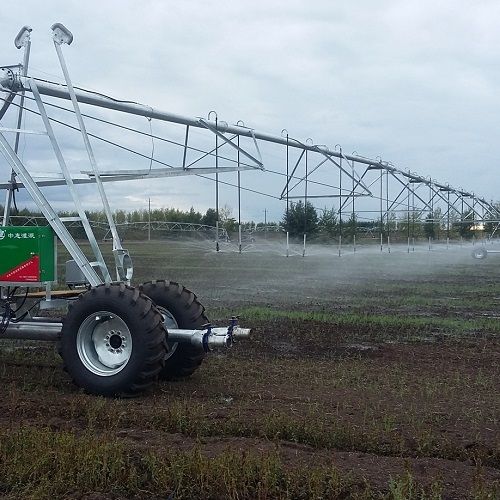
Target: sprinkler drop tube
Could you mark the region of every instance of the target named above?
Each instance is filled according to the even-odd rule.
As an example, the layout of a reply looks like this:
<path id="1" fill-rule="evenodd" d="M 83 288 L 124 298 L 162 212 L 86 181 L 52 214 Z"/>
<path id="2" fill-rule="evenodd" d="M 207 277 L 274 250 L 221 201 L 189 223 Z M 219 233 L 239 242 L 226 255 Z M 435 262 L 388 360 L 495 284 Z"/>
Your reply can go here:
<path id="1" fill-rule="evenodd" d="M 242 253 L 242 231 L 241 224 L 239 224 L 239 229 L 238 227 L 239 235 L 239 253 Z"/>
<path id="2" fill-rule="evenodd" d="M 289 257 L 289 233 L 287 230 L 286 235 L 286 257 Z"/>
<path id="3" fill-rule="evenodd" d="M 307 237 L 306 233 L 304 233 L 303 238 L 303 252 L 302 256 L 305 257 L 306 249 L 306 235 Z"/>

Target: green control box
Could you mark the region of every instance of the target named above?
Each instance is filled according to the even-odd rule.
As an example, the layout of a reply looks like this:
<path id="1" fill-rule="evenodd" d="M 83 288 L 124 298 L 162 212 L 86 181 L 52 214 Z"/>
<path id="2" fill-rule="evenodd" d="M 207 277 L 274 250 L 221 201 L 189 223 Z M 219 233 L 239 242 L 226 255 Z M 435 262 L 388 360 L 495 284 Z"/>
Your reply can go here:
<path id="1" fill-rule="evenodd" d="M 0 228 L 0 284 L 15 283 L 33 283 L 52 282 L 56 280 L 56 248 L 54 232 L 51 227 L 8 226 Z"/>

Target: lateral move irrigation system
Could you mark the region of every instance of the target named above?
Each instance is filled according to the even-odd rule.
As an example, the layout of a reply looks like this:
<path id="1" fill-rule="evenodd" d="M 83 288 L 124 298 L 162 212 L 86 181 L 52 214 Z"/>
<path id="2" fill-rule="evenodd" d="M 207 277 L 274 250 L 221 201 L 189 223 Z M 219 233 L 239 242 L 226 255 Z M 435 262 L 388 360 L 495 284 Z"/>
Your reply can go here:
<path id="1" fill-rule="evenodd" d="M 0 187 L 6 189 L 5 209 L 0 230 L 1 338 L 58 340 L 64 364 L 76 383 L 89 392 L 107 395 L 136 393 L 150 385 L 154 379 L 187 376 L 194 372 L 207 352 L 217 347 L 228 347 L 236 338 L 249 336 L 250 330 L 238 327 L 236 317 L 225 327 L 212 327 L 195 295 L 177 283 L 157 281 L 132 287 L 133 267 L 129 252 L 123 248 L 104 188 L 105 183 L 192 175 L 215 182 L 215 212 L 219 218 L 220 185 L 237 188 L 238 203 L 239 247 L 241 252 L 241 192 L 261 195 L 288 205 L 294 200 L 337 199 L 340 226 L 350 214 L 353 219 L 361 214 L 378 214 L 381 227 L 394 214 L 405 214 L 409 221 L 412 214 L 439 214 L 439 223 L 465 222 L 499 221 L 500 213 L 493 204 L 473 193 L 400 169 L 385 161 L 345 153 L 339 145 L 333 148 L 295 139 L 285 129 L 277 136 L 257 131 L 240 122 L 231 126 L 211 111 L 207 118 L 183 116 L 76 87 L 72 83 L 61 47 L 73 42 L 73 34 L 59 22 L 52 26 L 53 42 L 65 82 L 58 83 L 36 78 L 28 74 L 32 28 L 23 27 L 15 39 L 15 47 L 24 50 L 23 63 L 0 67 L 0 120 L 14 112 L 15 126 L 0 128 L 0 149 L 11 175 Z M 96 186 L 112 239 L 116 278 L 112 277 L 79 197 L 77 185 L 92 184 Z M 19 148 L 22 133 L 48 138 L 59 167 L 59 172 L 37 172 L 21 159 Z M 15 192 L 25 188 L 51 227 L 12 226 L 11 213 Z M 77 174 L 68 167 L 56 129 L 79 133 L 85 147 L 90 168 Z M 150 163 L 148 168 L 102 169 L 98 160 L 101 145 Z M 64 185 L 72 200 L 77 217 L 59 217 L 44 188 Z M 44 309 L 71 306 L 61 321 L 49 321 L 20 312 L 27 298 L 37 300 Z M 66 263 L 66 282 L 70 290 L 51 291 L 57 281 L 55 235 L 73 258 Z M 131 146 L 135 141 L 119 142 L 115 137 L 87 130 L 89 124 L 150 141 L 154 148 L 149 155 Z M 242 184 L 242 170 L 280 179 L 279 193 L 263 191 L 261 185 Z M 82 226 L 93 254 L 93 260 L 89 260 L 68 229 L 74 222 Z M 122 117 L 143 116 L 149 121 L 150 132 L 117 121 L 115 111 Z M 22 128 L 24 117 L 29 114 L 43 125 L 43 130 Z M 99 116 L 82 112 L 82 105 L 110 112 Z M 153 133 L 152 122 L 170 127 L 169 133 Z M 236 184 L 219 178 L 229 172 L 237 172 Z M 217 219 L 215 234 L 217 251 L 221 233 Z M 13 133 L 13 146 L 5 137 Z M 155 145 L 164 149 L 155 153 Z"/>
<path id="2" fill-rule="evenodd" d="M 452 223 L 478 224 L 488 221 L 499 221 L 500 213 L 495 205 L 471 192 L 399 168 L 379 158 L 371 159 L 355 154 L 347 155 L 338 144 L 334 148 L 316 144 L 310 139 L 303 141 L 291 137 L 285 129 L 278 137 L 246 127 L 240 120 L 235 126 L 219 119 L 214 110 L 208 114 L 208 119 L 182 116 L 128 101 L 123 101 L 75 87 L 75 99 L 80 103 L 137 116 L 176 126 L 176 133 L 181 139 L 146 132 L 89 114 L 79 113 L 93 124 L 101 124 L 144 137 L 171 148 L 161 157 L 142 153 L 128 145 L 105 137 L 101 134 L 86 133 L 86 137 L 150 161 L 150 169 L 100 170 L 98 186 L 103 182 L 190 175 L 202 176 L 215 182 L 215 209 L 219 215 L 219 185 L 233 186 L 237 189 L 238 219 L 241 233 L 241 195 L 242 191 L 285 203 L 288 209 L 290 201 L 299 200 L 309 201 L 335 199 L 340 226 L 349 218 L 372 220 L 377 219 L 382 227 L 394 216 L 408 220 L 430 214 L 432 220 L 445 226 L 448 234 Z M 20 116 L 24 107 L 29 114 L 40 115 L 40 110 L 32 109 L 25 102 L 34 103 L 38 106 L 42 95 L 48 122 L 80 132 L 81 126 L 70 125 L 67 120 L 48 115 L 47 108 L 53 112 L 74 114 L 74 110 L 62 107 L 60 101 L 71 99 L 67 86 L 26 76 L 28 58 L 22 66 L 4 67 L 11 73 L 3 77 L 6 88 L 21 93 Z M 262 181 L 256 186 L 242 185 L 241 170 L 264 170 L 261 149 L 274 147 L 266 162 L 266 175 L 278 178 L 282 186 L 278 192 L 262 190 Z M 73 184 L 95 183 L 92 170 L 73 177 Z M 54 186 L 66 183 L 64 179 L 42 177 L 36 180 L 39 186 Z M 237 170 L 237 183 L 220 180 L 219 174 Z M 201 145 L 196 132 L 208 132 L 209 148 L 206 141 Z M 213 170 L 206 167 L 202 171 L 196 167 L 206 160 L 211 161 Z M 23 94 L 35 86 L 40 96 Z M 12 191 L 12 180 L 0 186 Z M 16 188 L 23 187 L 22 181 L 17 180 Z M 12 93 L 3 102 L 13 101 Z M 216 249 L 219 250 L 219 237 L 216 235 Z M 175 163 L 165 161 L 175 156 Z M 215 179 L 205 176 L 210 173 L 215 174 Z M 17 43 L 22 46 L 23 40 L 19 39 Z M 270 187 L 276 183 L 266 182 Z M 279 171 L 274 165 L 281 165 Z M 58 104 L 51 97 L 57 98 Z"/>

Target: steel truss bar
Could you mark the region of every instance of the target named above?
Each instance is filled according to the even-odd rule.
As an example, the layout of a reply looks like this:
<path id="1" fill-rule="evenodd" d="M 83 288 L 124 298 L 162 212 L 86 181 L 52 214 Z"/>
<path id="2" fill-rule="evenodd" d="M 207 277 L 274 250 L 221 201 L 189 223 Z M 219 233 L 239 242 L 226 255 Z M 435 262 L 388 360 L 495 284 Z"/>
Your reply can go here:
<path id="1" fill-rule="evenodd" d="M 215 134 L 220 138 L 227 144 L 232 147 L 252 161 L 254 162 L 259 169 L 263 170 L 264 166 L 261 160 L 256 159 L 255 157 L 251 155 L 239 146 L 235 144 L 215 127 L 212 126 L 209 121 L 208 121 L 200 117 L 199 121 L 203 126 Z"/>
<path id="2" fill-rule="evenodd" d="M 349 194 L 339 208 L 339 213 L 341 213 L 341 212 L 345 205 L 346 206 L 352 196 L 357 185 L 355 186 L 353 186 L 353 187 Z M 358 184 L 363 179 L 367 172 L 368 172 L 369 168 L 368 169 L 367 167 L 361 176 L 359 182 L 358 180 Z M 347 162 L 347 158 L 345 157 L 344 158 Z M 369 191 L 370 193 L 372 192 L 370 191 Z"/>
<path id="3" fill-rule="evenodd" d="M 290 179 L 292 179 L 294 174 L 300 163 L 304 155 L 306 150 L 304 149 L 303 149 L 290 175 L 291 176 L 287 178 L 287 182 L 280 195 L 280 199 L 283 199 L 283 195 L 287 192 L 289 193 L 289 185 Z"/>
<path id="4" fill-rule="evenodd" d="M 189 125 L 187 125 L 186 128 L 185 138 L 183 156 L 183 162 L 182 166 L 184 170 L 186 167 L 186 158 L 188 146 L 189 134 Z"/>
<path id="5" fill-rule="evenodd" d="M 302 183 L 306 178 L 305 174 L 302 178 L 299 178 L 299 179 L 295 185 L 293 187 L 289 188 L 288 192 L 290 192 L 292 191 Z M 308 177 L 312 174 L 321 166 L 327 161 L 327 158 L 326 158 L 320 162 L 311 172 L 308 172 Z M 310 182 L 309 178 L 308 180 L 307 178 L 308 182 Z"/>
<path id="6" fill-rule="evenodd" d="M 87 132 L 88 136 L 116 147 L 159 164 L 164 165 L 170 168 L 174 168 L 172 165 L 147 155 L 134 150 L 115 142 L 94 134 Z M 208 152 L 206 152 L 188 145 L 188 149 L 189 149 L 204 153 L 202 156 L 195 160 L 185 167 L 187 171 L 190 166 L 196 163 L 202 159 L 213 154 L 215 150 L 215 148 Z M 81 129 L 51 117 L 48 117 L 50 121 L 81 133 Z M 152 135 L 144 134 L 156 139 L 159 139 L 181 146 L 181 145 L 172 141 L 167 141 L 161 137 Z M 237 162 L 233 159 L 222 156 L 218 157 L 236 164 Z M 113 124 L 117 126 L 134 132 L 141 133 L 140 131 L 126 127 L 122 127 L 119 125 Z M 41 114 L 26 107 L 25 110 L 39 116 Z M 239 163 L 251 169 L 255 169 L 255 167 L 243 162 Z M 225 145 L 223 144 L 219 145 L 219 149 Z M 83 114 L 81 116 L 89 116 Z"/>
<path id="7" fill-rule="evenodd" d="M 32 90 L 34 95 L 48 135 L 53 149 L 60 167 L 64 179 L 64 183 L 68 186 L 70 193 L 80 218 L 93 252 L 106 282 L 111 282 L 111 277 L 100 249 L 98 245 L 76 190 L 69 170 L 63 156 L 42 102 L 35 82 L 31 80 Z"/>
<path id="8" fill-rule="evenodd" d="M 364 182 L 363 182 L 362 178 L 358 178 L 360 179 L 356 180 L 367 192 L 371 194 L 371 192 Z M 349 157 L 340 152 L 341 158 L 343 158 L 349 165 Z M 351 163 L 350 165 L 353 172 L 355 171 L 354 164 L 357 161 L 351 159 Z M 334 162 L 339 168 L 341 168 L 340 164 L 338 164 Z M 348 176 L 350 175 L 346 172 Z M 357 187 L 357 186 L 358 185 L 354 186 Z"/>
<path id="9" fill-rule="evenodd" d="M 24 77 L 27 75 L 30 56 L 31 46 L 30 34 L 32 30 L 29 26 L 23 26 L 15 38 L 15 44 L 16 48 L 20 49 L 24 46 L 24 51 L 23 62 L 20 68 Z M 14 201 L 14 193 L 16 182 L 16 175 L 14 170 L 11 170 L 10 181 L 10 185 L 7 190 L 5 201 L 4 212 L 2 223 L 2 227 L 8 224 L 12 205 Z M 22 89 L 20 94 L 20 104 L 18 109 L 17 124 L 17 129 L 20 129 L 22 125 L 23 115 L 23 110 L 25 97 L 25 93 Z M 14 147 L 14 151 L 17 155 L 19 148 L 20 134 L 19 131 L 16 135 Z M 10 96 L 14 97 L 12 90 Z M 5 110 L 8 108 L 3 108 L 3 112 Z"/>
<path id="10" fill-rule="evenodd" d="M 5 133 L 19 133 L 35 135 L 47 135 L 47 133 L 43 131 L 31 130 L 27 129 L 11 128 L 0 127 L 0 132 Z"/>
<path id="11" fill-rule="evenodd" d="M 190 175 L 211 174 L 216 173 L 215 167 L 197 168 L 187 170 L 180 167 L 174 167 L 167 169 L 157 169 L 150 171 L 147 168 L 142 171 L 136 170 L 132 175 L 125 171 L 119 173 L 105 172 L 101 177 L 101 182 L 108 182 L 127 181 L 143 179 L 152 179 L 168 177 L 174 177 Z M 39 187 L 52 187 L 65 185 L 66 181 L 62 178 L 42 178 L 34 180 Z M 73 177 L 72 181 L 74 185 L 85 184 L 95 184 L 94 174 L 88 170 L 81 173 L 88 174 L 87 178 Z M 219 172 L 232 172 L 242 170 L 252 170 L 252 167 L 218 167 Z M 11 183 L 0 183 L 0 189 L 7 189 Z M 24 182 L 16 182 L 17 188 L 25 188 Z"/>
<path id="12" fill-rule="evenodd" d="M 90 164 L 94 173 L 94 176 L 106 217 L 108 221 L 113 238 L 113 250 L 117 272 L 117 279 L 127 281 L 131 278 L 125 275 L 122 258 L 124 251 L 122 247 L 120 239 L 116 229 L 111 210 L 103 185 L 99 176 L 99 168 L 87 133 L 85 124 L 81 115 L 78 101 L 61 48 L 61 44 L 71 44 L 73 38 L 71 33 L 56 24 L 52 25 L 53 37 L 53 41 L 66 84 L 67 90 L 74 109 L 87 153 Z"/>
<path id="13" fill-rule="evenodd" d="M 188 150 L 196 151 L 201 153 L 207 153 L 205 151 L 195 147 L 177 142 L 158 135 L 149 133 L 130 127 L 97 117 L 89 114 L 81 113 L 83 117 L 138 134 L 146 136 L 152 139 L 156 139 L 176 146 L 182 147 Z M 129 149 L 116 143 L 107 140 L 99 136 L 88 133 L 89 136 L 116 146 L 139 155 L 149 158 L 148 156 Z M 43 101 L 44 105 L 47 106 L 74 114 L 75 114 L 74 110 L 45 101 Z M 50 120 L 79 132 L 81 131 L 78 127 L 74 127 L 66 123 L 50 117 Z M 236 160 L 219 155 L 219 158 L 236 163 Z M 37 114 L 36 112 L 28 108 L 24 108 L 28 111 Z M 33 98 L 25 95 L 25 99 L 34 100 Z M 0 97 L 0 100 L 6 102 L 5 98 Z M 164 163 L 153 159 L 153 161 L 164 164 Z M 212 154 L 216 150 L 212 150 L 208 155 Z M 231 139 L 231 140 L 237 137 L 235 134 Z M 14 103 L 12 104 L 15 106 L 19 106 Z M 208 156 L 206 154 L 202 157 Z"/>
<path id="14" fill-rule="evenodd" d="M 408 190 L 409 183 L 404 186 L 396 197 L 392 202 L 391 204 L 387 209 L 387 214 L 391 211 L 392 211 L 393 206 L 398 202 L 398 200 L 403 193 L 407 190 Z M 393 176 L 395 175 L 391 173 L 392 177 Z M 407 196 L 409 197 L 409 191 Z M 400 203 L 404 203 L 404 200 L 403 202 Z"/>
<path id="15" fill-rule="evenodd" d="M 436 195 L 440 197 L 446 204 L 448 208 L 447 207 L 447 212 L 443 215 L 443 219 L 449 212 L 450 208 L 453 208 L 458 212 L 456 213 L 460 213 L 454 206 L 452 207 L 449 203 L 449 199 L 444 197 L 441 193 L 441 189 L 437 189 L 437 191 L 434 186 L 438 186 L 436 185 L 429 185 L 430 189 L 436 193 Z"/>
<path id="16" fill-rule="evenodd" d="M 347 171 L 341 164 L 329 156 L 325 155 L 321 150 L 319 154 L 322 154 L 331 162 L 336 166 L 344 173 L 354 182 L 356 183 L 351 192 L 354 192 L 356 188 L 360 185 L 366 191 L 365 196 L 373 196 L 370 190 L 365 184 L 362 180 L 362 177 L 358 179 L 352 174 Z M 344 158 L 351 167 L 354 174 L 355 170 L 353 165 L 349 163 L 349 160 L 342 154 L 342 158 Z"/>
<path id="17" fill-rule="evenodd" d="M 308 199 L 312 199 L 333 198 L 342 198 L 346 195 L 331 194 L 329 195 L 323 194 L 325 195 L 312 195 L 308 194 Z M 350 198 L 354 197 L 356 198 L 365 197 L 369 196 L 366 194 L 355 194 L 353 197 L 351 194 Z M 289 196 L 289 199 L 302 199 L 304 198 L 303 194 L 302 196 Z"/>

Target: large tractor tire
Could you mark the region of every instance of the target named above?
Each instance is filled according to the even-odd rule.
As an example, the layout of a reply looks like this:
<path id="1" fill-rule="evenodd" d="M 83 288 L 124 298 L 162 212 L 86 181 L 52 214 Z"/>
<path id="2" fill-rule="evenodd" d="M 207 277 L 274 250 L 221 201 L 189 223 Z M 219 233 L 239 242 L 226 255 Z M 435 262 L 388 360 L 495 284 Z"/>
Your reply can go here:
<path id="1" fill-rule="evenodd" d="M 157 308 L 164 315 L 164 325 L 167 330 L 171 328 L 190 329 L 197 329 L 208 323 L 208 319 L 205 314 L 205 309 L 197 299 L 195 294 L 176 282 L 160 280 L 144 283 L 139 289 L 154 302 Z M 206 353 L 201 349 L 187 343 L 168 343 L 169 351 L 166 356 L 164 368 L 160 371 L 160 378 L 167 380 L 189 377 L 201 365 Z"/>
<path id="2" fill-rule="evenodd" d="M 60 349 L 66 371 L 70 374 L 75 384 L 90 393 L 107 396 L 132 396 L 146 389 L 154 383 L 162 369 L 167 351 L 166 337 L 162 316 L 148 297 L 141 294 L 139 290 L 121 283 L 96 286 L 81 294 L 70 308 L 62 326 Z"/>
<path id="3" fill-rule="evenodd" d="M 474 249 L 472 253 L 473 258 L 478 259 L 483 259 L 487 258 L 487 253 L 488 253 L 486 249 L 482 247 L 478 247 Z"/>

